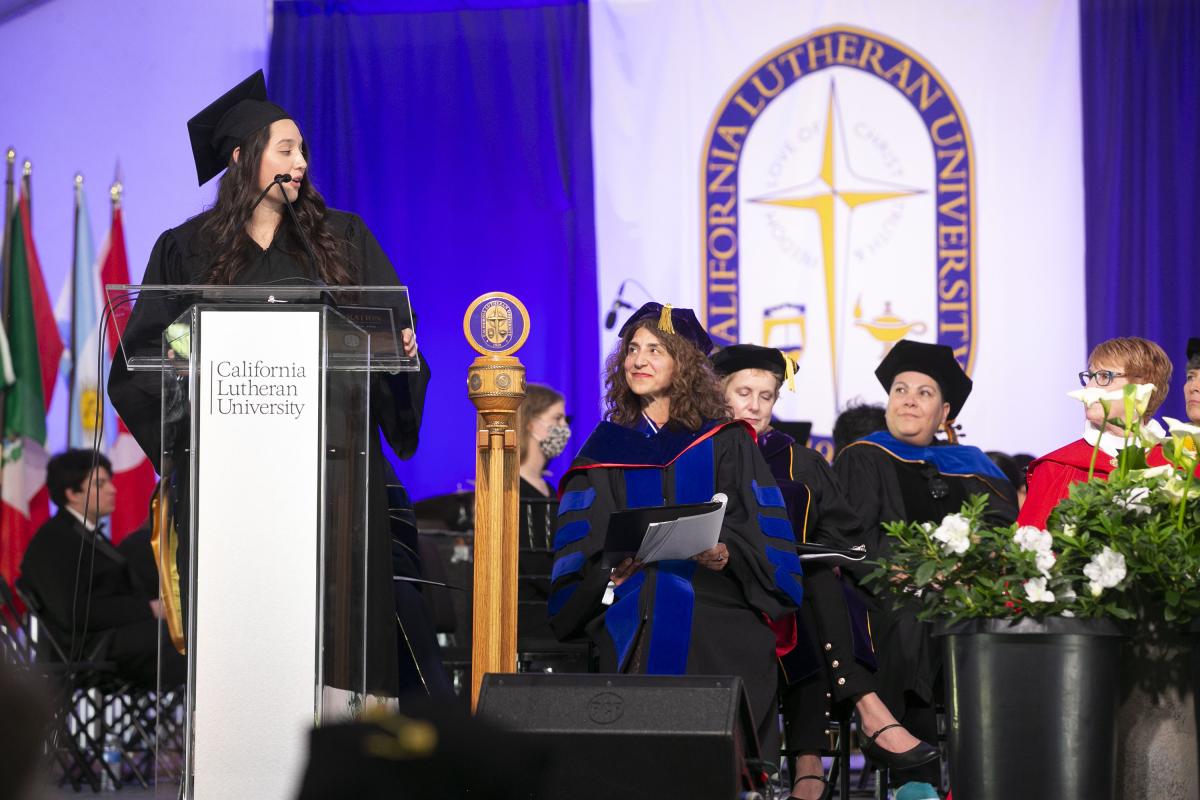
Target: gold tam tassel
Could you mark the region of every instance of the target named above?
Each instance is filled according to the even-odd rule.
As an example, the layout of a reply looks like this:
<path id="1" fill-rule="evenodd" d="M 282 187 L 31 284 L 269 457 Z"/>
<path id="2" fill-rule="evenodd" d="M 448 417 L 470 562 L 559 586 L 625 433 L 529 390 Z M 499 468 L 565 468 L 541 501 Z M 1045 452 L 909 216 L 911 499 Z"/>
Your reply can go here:
<path id="1" fill-rule="evenodd" d="M 658 329 L 667 333 L 674 334 L 675 330 L 673 324 L 671 312 L 673 307 L 670 303 L 663 306 L 658 323 Z"/>
<path id="2" fill-rule="evenodd" d="M 795 362 L 784 352 L 780 351 L 783 356 L 785 367 L 785 379 L 789 391 L 795 392 Z"/>

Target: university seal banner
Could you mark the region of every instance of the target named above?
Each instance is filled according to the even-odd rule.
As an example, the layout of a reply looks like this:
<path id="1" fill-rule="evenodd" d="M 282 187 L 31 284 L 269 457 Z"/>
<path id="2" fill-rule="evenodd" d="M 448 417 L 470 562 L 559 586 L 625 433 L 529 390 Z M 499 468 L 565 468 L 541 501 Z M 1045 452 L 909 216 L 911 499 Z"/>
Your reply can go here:
<path id="1" fill-rule="evenodd" d="M 949 345 L 976 383 L 976 395 L 961 416 L 968 442 L 1005 451 L 1045 449 L 1076 433 L 1079 410 L 1058 398 L 1071 387 L 1069 373 L 1083 357 L 1082 205 L 1074 3 L 1026 1 L 1022 14 L 918 2 L 901 9 L 855 2 L 822 4 L 707 2 L 690 5 L 603 0 L 593 4 L 593 90 L 601 299 L 613 298 L 625 279 L 635 278 L 656 301 L 694 306 L 717 345 L 750 342 L 778 347 L 797 359 L 797 393 L 782 392 L 777 418 L 813 421 L 814 443 L 828 455 L 835 416 L 851 403 L 885 401 L 873 369 L 898 339 L 907 338 Z M 1038 413 L 1012 414 L 1018 384 L 1047 392 Z M 642 302 L 641 285 L 626 283 L 624 299 Z"/>

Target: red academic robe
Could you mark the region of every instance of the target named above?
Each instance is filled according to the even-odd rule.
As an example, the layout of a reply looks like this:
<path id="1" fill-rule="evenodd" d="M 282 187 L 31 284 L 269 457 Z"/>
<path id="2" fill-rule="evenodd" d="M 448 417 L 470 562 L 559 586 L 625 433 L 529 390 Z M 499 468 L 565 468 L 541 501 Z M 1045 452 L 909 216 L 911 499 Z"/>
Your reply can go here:
<path id="1" fill-rule="evenodd" d="M 1029 525 L 1044 529 L 1052 511 L 1060 501 L 1068 496 L 1069 488 L 1073 483 L 1086 481 L 1093 453 L 1093 446 L 1081 438 L 1065 446 L 1032 461 L 1027 468 L 1027 496 L 1018 516 L 1017 523 L 1022 526 Z M 1117 458 L 1101 451 L 1097 455 L 1093 475 L 1105 481 L 1117 465 Z M 1156 445 L 1147 455 L 1147 464 L 1151 467 L 1168 464 L 1162 452 L 1161 446 Z"/>

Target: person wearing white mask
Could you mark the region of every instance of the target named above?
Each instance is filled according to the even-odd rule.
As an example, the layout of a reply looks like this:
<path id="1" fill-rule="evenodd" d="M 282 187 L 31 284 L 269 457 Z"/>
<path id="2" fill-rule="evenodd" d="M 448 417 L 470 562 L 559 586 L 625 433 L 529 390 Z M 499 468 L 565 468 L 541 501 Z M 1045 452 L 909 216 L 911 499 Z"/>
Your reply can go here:
<path id="1" fill-rule="evenodd" d="M 560 393 L 548 386 L 536 383 L 528 383 L 525 398 L 518 412 L 518 429 L 521 434 L 519 446 L 520 460 L 520 497 L 525 498 L 549 498 L 555 494 L 545 477 L 547 463 L 563 452 L 572 433 L 565 413 L 565 399 Z"/>

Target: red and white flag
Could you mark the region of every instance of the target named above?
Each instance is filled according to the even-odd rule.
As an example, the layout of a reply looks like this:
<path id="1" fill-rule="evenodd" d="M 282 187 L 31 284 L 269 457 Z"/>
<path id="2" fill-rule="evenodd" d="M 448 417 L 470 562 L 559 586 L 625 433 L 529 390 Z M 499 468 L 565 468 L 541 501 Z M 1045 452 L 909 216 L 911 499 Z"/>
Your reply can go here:
<path id="1" fill-rule="evenodd" d="M 152 465 L 122 420 L 118 416 L 116 422 L 116 437 L 112 439 L 108 454 L 113 466 L 113 480 L 117 493 L 117 507 L 110 520 L 111 540 L 117 544 L 127 535 L 144 523 L 148 516 L 148 506 L 157 478 Z M 111 230 L 102 247 L 99 258 L 101 285 L 129 284 L 129 274 L 120 204 L 114 205 Z M 125 321 L 109 316 L 106 336 L 109 363 L 118 348 Z"/>
<path id="2" fill-rule="evenodd" d="M 0 508 L 0 573 L 11 582 L 16 578 L 25 549 L 37 530 L 49 518 L 49 502 L 46 481 L 47 450 L 46 411 L 50 404 L 57 377 L 63 347 L 33 241 L 28 195 L 23 191 L 11 220 L 7 251 L 9 303 L 8 334 L 15 380 L 4 394 L 3 452 L 0 458 L 3 474 Z"/>

